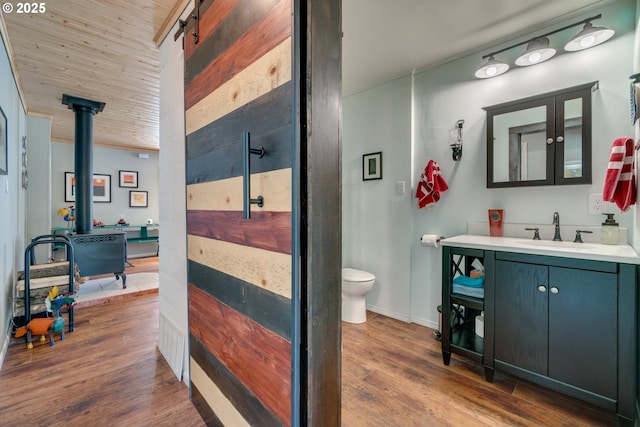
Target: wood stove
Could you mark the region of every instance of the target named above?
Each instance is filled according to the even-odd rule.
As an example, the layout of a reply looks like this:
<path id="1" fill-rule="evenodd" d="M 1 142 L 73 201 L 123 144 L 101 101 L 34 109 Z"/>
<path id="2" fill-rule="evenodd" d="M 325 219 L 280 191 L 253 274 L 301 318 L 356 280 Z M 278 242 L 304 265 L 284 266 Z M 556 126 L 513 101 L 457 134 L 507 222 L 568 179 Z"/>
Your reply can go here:
<path id="1" fill-rule="evenodd" d="M 127 255 L 125 232 L 95 232 L 92 227 L 93 213 L 93 116 L 103 110 L 105 103 L 84 99 L 63 94 L 62 103 L 75 112 L 75 184 L 76 206 L 76 231 L 68 236 L 74 249 L 75 260 L 81 276 L 85 277 L 109 273 L 115 274 L 117 280 L 122 277 L 123 288 L 126 288 L 126 276 L 125 271 Z"/>

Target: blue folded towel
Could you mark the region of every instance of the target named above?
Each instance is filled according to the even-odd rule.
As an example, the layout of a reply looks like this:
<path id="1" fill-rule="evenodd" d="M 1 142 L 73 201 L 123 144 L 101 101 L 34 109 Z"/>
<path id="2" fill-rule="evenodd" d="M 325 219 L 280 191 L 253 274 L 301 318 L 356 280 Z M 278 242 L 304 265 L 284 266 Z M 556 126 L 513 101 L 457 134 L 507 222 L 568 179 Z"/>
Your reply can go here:
<path id="1" fill-rule="evenodd" d="M 484 280 L 484 275 L 477 278 L 473 278 L 466 276 L 458 276 L 453 279 L 453 283 L 459 285 L 474 288 L 483 288 Z"/>
<path id="2" fill-rule="evenodd" d="M 475 288 L 454 284 L 453 283 L 452 290 L 453 294 L 457 294 L 469 296 L 477 298 L 484 298 L 484 288 Z"/>

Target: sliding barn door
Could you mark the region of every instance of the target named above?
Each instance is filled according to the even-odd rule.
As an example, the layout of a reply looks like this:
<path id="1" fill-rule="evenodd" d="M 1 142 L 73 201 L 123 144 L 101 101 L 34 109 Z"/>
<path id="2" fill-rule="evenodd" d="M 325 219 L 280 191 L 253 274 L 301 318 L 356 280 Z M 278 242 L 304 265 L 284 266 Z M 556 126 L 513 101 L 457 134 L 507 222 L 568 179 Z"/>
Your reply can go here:
<path id="1" fill-rule="evenodd" d="M 311 173 L 310 123 L 311 89 L 309 48 L 313 31 L 309 33 L 311 7 L 286 0 L 195 0 L 195 9 L 184 30 L 188 280 L 191 398 L 208 424 L 234 426 L 305 425 L 339 422 L 340 371 L 339 350 L 340 300 L 339 101 L 339 15 L 336 0 L 314 2 L 322 7 L 323 22 L 331 21 L 331 52 L 332 106 L 318 112 L 320 118 L 330 113 L 318 135 L 333 135 L 317 151 L 326 155 L 315 173 Z M 312 203 L 328 200 L 323 209 L 311 214 Z M 309 236 L 330 233 L 316 242 Z M 310 229 L 314 215 L 318 222 L 315 230 Z M 319 253 L 312 263 L 309 253 Z M 319 194 L 313 200 L 311 188 Z"/>

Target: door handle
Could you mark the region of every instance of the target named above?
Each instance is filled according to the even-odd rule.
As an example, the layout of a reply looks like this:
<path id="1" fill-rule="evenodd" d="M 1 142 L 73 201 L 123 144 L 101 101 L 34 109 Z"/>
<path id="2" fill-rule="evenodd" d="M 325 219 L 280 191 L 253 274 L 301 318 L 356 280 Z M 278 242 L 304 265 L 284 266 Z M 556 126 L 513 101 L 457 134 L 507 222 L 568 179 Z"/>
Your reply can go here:
<path id="1" fill-rule="evenodd" d="M 250 154 L 258 154 L 260 159 L 264 156 L 265 152 L 264 148 L 261 145 L 258 149 L 250 147 L 250 132 L 243 132 L 243 219 L 250 219 L 250 205 L 255 204 L 262 208 L 264 204 L 264 198 L 260 195 L 255 199 L 251 199 L 250 194 Z"/>
<path id="2" fill-rule="evenodd" d="M 550 288 L 550 292 L 553 294 L 557 294 L 559 293 L 559 289 L 556 287 L 554 286 Z"/>
<path id="3" fill-rule="evenodd" d="M 546 286 L 543 285 L 539 285 L 537 289 L 538 289 L 538 291 L 542 293 L 546 292 L 547 289 Z"/>

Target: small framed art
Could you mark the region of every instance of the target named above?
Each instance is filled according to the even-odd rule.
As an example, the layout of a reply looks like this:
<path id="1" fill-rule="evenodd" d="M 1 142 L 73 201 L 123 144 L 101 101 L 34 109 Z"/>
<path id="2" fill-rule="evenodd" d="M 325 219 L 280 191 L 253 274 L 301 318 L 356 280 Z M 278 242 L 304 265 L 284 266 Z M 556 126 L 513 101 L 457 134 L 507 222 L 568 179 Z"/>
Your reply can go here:
<path id="1" fill-rule="evenodd" d="M 148 191 L 129 191 L 129 207 L 148 207 Z"/>
<path id="2" fill-rule="evenodd" d="M 373 180 L 382 179 L 382 152 L 363 154 L 363 180 Z"/>
<path id="3" fill-rule="evenodd" d="M 119 170 L 119 187 L 134 188 L 138 188 L 138 171 L 131 171 Z"/>

